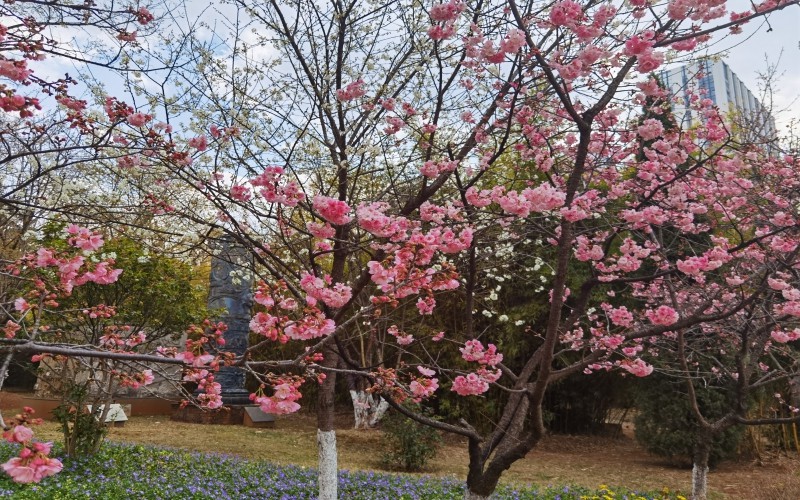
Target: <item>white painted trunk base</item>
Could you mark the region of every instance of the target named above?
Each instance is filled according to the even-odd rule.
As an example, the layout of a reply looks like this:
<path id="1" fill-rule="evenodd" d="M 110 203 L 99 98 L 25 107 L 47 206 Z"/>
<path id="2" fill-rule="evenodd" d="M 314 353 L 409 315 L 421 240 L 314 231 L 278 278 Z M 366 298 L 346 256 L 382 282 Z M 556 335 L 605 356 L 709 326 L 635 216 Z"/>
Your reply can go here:
<path id="1" fill-rule="evenodd" d="M 707 488 L 708 466 L 701 466 L 695 463 L 692 470 L 692 500 L 707 500 Z"/>
<path id="2" fill-rule="evenodd" d="M 338 474 L 338 466 L 336 436 L 335 431 L 323 431 L 318 429 L 317 437 L 318 449 L 318 478 L 319 500 L 337 500 Z"/>
<path id="3" fill-rule="evenodd" d="M 368 400 L 369 396 L 363 391 L 349 390 L 353 407 L 354 417 L 354 428 L 358 429 L 365 428 L 369 418 L 369 404 Z"/>
<path id="4" fill-rule="evenodd" d="M 489 496 L 484 496 L 471 492 L 467 487 L 465 490 L 464 500 L 488 500 Z"/>
<path id="5" fill-rule="evenodd" d="M 370 419 L 369 423 L 370 427 L 375 427 L 381 420 L 385 414 L 389 407 L 388 402 L 382 398 L 379 398 L 379 402 L 377 406 L 374 410 Z"/>
<path id="6" fill-rule="evenodd" d="M 354 416 L 354 428 L 359 429 L 366 429 L 375 427 L 380 421 L 388 409 L 389 405 L 383 398 L 374 396 L 364 391 L 349 390 L 353 406 Z"/>

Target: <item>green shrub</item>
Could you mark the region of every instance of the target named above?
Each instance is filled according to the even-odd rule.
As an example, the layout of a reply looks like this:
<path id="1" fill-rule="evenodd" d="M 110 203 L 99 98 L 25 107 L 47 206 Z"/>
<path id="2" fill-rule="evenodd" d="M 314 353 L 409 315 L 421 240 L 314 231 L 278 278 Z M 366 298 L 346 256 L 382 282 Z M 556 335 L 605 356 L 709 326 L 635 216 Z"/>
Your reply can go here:
<path id="1" fill-rule="evenodd" d="M 389 468 L 397 468 L 408 471 L 417 471 L 422 470 L 428 461 L 435 457 L 441 444 L 441 438 L 438 432 L 431 427 L 419 423 L 396 411 L 391 411 L 382 419 L 383 440 L 384 452 L 382 456 L 382 464 Z M 409 409 L 417 412 L 422 411 L 419 405 L 408 405 Z"/>
<path id="2" fill-rule="evenodd" d="M 75 384 L 68 388 L 60 405 L 53 410 L 54 417 L 61 425 L 64 441 L 64 448 L 67 455 L 71 457 L 78 457 L 92 455 L 98 452 L 108 432 L 107 423 L 99 421 L 103 408 L 94 401 L 90 400 L 86 386 Z M 93 403 L 92 411 L 85 411 L 86 405 Z"/>
<path id="3" fill-rule="evenodd" d="M 679 465 L 691 465 L 698 424 L 691 409 L 684 381 L 671 379 L 658 375 L 653 375 L 643 380 L 637 394 L 637 404 L 638 414 L 635 419 L 635 434 L 637 441 L 651 453 L 667 458 Z M 713 465 L 733 455 L 736 451 L 743 435 L 742 426 L 735 426 L 716 434 L 713 439 L 709 463 Z M 712 420 L 722 416 L 729 411 L 727 396 L 721 389 L 710 389 L 696 388 L 699 406 L 706 418 Z"/>

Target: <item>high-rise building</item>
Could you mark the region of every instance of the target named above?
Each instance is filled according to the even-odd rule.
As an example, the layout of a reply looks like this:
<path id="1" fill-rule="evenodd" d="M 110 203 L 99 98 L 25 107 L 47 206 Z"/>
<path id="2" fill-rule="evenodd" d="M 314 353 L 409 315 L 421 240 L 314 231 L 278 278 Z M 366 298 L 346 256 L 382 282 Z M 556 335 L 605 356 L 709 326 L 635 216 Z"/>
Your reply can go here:
<path id="1" fill-rule="evenodd" d="M 703 58 L 686 65 L 660 72 L 658 76 L 662 84 L 679 98 L 673 101 L 673 112 L 676 119 L 684 129 L 699 124 L 698 118 L 689 105 L 689 90 L 698 96 L 701 90 L 705 90 L 703 97 L 707 97 L 720 109 L 728 124 L 733 126 L 734 134 L 743 134 L 748 140 L 769 141 L 776 136 L 775 122 L 769 110 L 762 105 L 759 101 L 724 61 Z"/>

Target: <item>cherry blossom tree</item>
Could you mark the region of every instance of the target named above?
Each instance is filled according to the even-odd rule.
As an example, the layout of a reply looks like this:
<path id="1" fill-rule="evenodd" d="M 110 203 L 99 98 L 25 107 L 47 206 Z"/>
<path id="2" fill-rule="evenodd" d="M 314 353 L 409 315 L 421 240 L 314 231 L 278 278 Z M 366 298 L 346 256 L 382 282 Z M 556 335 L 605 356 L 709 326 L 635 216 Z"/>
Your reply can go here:
<path id="1" fill-rule="evenodd" d="M 797 219 L 791 199 L 799 178 L 796 156 L 769 157 L 734 140 L 709 100 L 698 94 L 691 104 L 698 128 L 668 131 L 656 118 L 639 122 L 640 106 L 669 99 L 649 75 L 669 57 L 695 57 L 712 35 L 739 31 L 744 23 L 797 5 L 798 1 L 766 1 L 745 12 L 730 12 L 724 1 L 530 2 L 311 2 L 236 2 L 238 9 L 220 22 L 234 35 L 197 39 L 198 72 L 172 72 L 149 102 L 173 91 L 158 109 L 137 110 L 118 100 L 106 101 L 105 117 L 137 132 L 119 144 L 119 162 L 131 172 L 153 172 L 151 208 L 231 235 L 252 251 L 259 277 L 251 329 L 264 338 L 238 359 L 206 352 L 214 333 L 161 357 L 193 366 L 187 378 L 199 382 L 208 408 L 221 405 L 211 367 L 229 361 L 249 371 L 264 383 L 252 397 L 266 412 L 287 413 L 298 410 L 303 379 L 314 378 L 320 383 L 317 420 L 320 461 L 320 498 L 336 499 L 336 459 L 333 399 L 337 374 L 359 377 L 401 412 L 403 399 L 424 400 L 445 389 L 467 398 L 496 397 L 503 410 L 484 435 L 470 422 L 444 422 L 412 414 L 417 420 L 467 438 L 470 458 L 466 498 L 488 498 L 504 471 L 538 444 L 544 433 L 542 403 L 550 385 L 571 374 L 615 369 L 640 377 L 652 372 L 647 355 L 659 339 L 726 321 L 767 300 L 791 317 L 797 299 L 769 292 L 768 279 L 796 265 Z M 480 259 L 491 259 L 494 244 L 536 253 L 543 286 L 537 298 L 547 312 L 541 325 L 518 325 L 525 348 L 506 360 L 494 331 L 474 328 L 481 288 Z M 438 297 L 463 292 L 463 329 L 433 329 Z M 251 356 L 266 343 L 291 341 L 307 347 L 293 360 L 254 361 Z M 373 343 L 382 349 L 380 358 L 360 356 L 361 346 Z M 167 124 L 182 121 L 181 140 L 173 141 Z"/>
<path id="2" fill-rule="evenodd" d="M 254 297 L 258 307 L 250 328 L 269 342 L 303 341 L 309 350 L 284 366 L 288 373 L 263 373 L 264 362 L 248 361 L 257 344 L 238 363 L 264 381 L 264 390 L 253 397 L 265 410 L 283 413 L 299 408 L 299 382 L 292 366 L 312 371 L 321 381 L 318 405 L 321 498 L 335 498 L 335 437 L 332 416 L 334 382 L 338 373 L 367 379 L 371 391 L 399 409 L 402 398 L 426 399 L 442 388 L 469 398 L 488 394 L 502 402 L 502 413 L 487 436 L 468 423 L 415 419 L 468 438 L 470 457 L 467 498 L 484 498 L 493 491 L 503 471 L 537 444 L 544 432 L 542 402 L 550 384 L 571 374 L 613 369 L 643 377 L 654 369 L 643 357 L 657 338 L 731 318 L 766 298 L 768 287 L 746 265 L 759 260 L 793 263 L 796 220 L 790 200 L 798 176 L 795 156 L 771 158 L 731 137 L 720 114 L 702 94 L 690 102 L 699 126 L 689 130 L 669 130 L 657 119 L 638 120 L 640 107 L 647 104 L 656 115 L 668 97 L 649 74 L 670 58 L 694 58 L 713 35 L 736 34 L 744 23 L 796 5 L 793 1 L 763 3 L 746 12 L 730 12 L 723 2 L 562 2 L 329 3 L 239 2 L 239 14 L 230 16 L 231 44 L 204 53 L 202 79 L 194 78 L 188 98 L 200 111 L 192 123 L 192 162 L 172 171 L 169 183 L 197 186 L 209 201 L 203 212 L 175 197 L 168 202 L 175 213 L 229 233 L 253 251 L 262 280 Z M 481 259 L 492 258 L 490 240 L 513 249 L 538 247 L 546 321 L 537 327 L 518 325 L 527 349 L 506 360 L 493 332 L 474 329 Z M 451 331 L 433 329 L 437 295 L 464 293 L 462 329 Z M 381 358 L 361 356 L 363 345 L 381 345 Z M 443 364 L 442 350 L 460 353 L 461 364 Z"/>
<path id="3" fill-rule="evenodd" d="M 653 339 L 648 358 L 663 375 L 685 381 L 689 403 L 697 428 L 694 443 L 692 484 L 692 499 L 706 499 L 708 466 L 713 439 L 736 425 L 763 425 L 797 422 L 798 416 L 774 417 L 788 411 L 789 416 L 798 413 L 786 393 L 799 368 L 796 349 L 792 344 L 800 334 L 796 327 L 796 318 L 784 301 L 794 301 L 795 291 L 796 244 L 783 239 L 795 229 L 787 223 L 785 210 L 796 195 L 796 180 L 784 181 L 780 176 L 760 175 L 764 172 L 757 167 L 748 169 L 745 184 L 752 190 L 749 194 L 741 193 L 737 205 L 748 199 L 747 204 L 736 208 L 736 231 L 746 227 L 756 235 L 769 231 L 768 223 L 773 223 L 772 232 L 784 234 L 770 248 L 754 241 L 759 248 L 748 250 L 753 259 L 741 261 L 735 270 L 727 269 L 726 263 L 704 273 L 702 257 L 681 260 L 676 253 L 668 252 L 664 257 L 685 276 L 681 283 L 686 297 L 700 297 L 711 288 L 722 289 L 726 286 L 744 286 L 744 276 L 748 276 L 750 299 L 735 314 Z M 747 126 L 737 114 L 728 114 L 722 126 L 727 128 L 726 151 L 721 155 L 731 159 L 741 157 L 768 168 L 782 159 L 790 165 L 797 162 L 797 151 L 792 149 L 791 140 L 767 135 L 762 127 L 769 125 L 767 112 L 763 109 L 750 119 L 757 123 Z M 660 109 L 660 114 L 646 114 L 639 126 L 660 124 L 666 132 L 677 132 L 677 127 L 668 105 L 651 99 L 647 110 Z M 717 237 L 729 240 L 733 224 L 719 224 L 718 217 L 692 239 L 710 248 Z M 718 412 L 712 417 L 704 408 L 699 394 L 701 390 L 718 392 L 724 401 L 721 416 Z M 768 417 L 755 413 L 751 406 L 755 396 L 765 394 L 775 397 Z M 776 204 L 771 213 L 760 201 L 761 193 L 766 193 Z M 657 145 L 651 140 L 643 141 L 639 161 L 647 161 L 645 151 Z M 741 290 L 728 290 L 725 294 L 729 297 Z M 690 96 L 694 86 L 690 83 Z"/>
<path id="4" fill-rule="evenodd" d="M 91 282 L 103 285 L 115 282 L 122 270 L 113 268 L 113 260 L 104 260 L 93 263 L 83 255 L 70 250 L 60 252 L 43 247 L 35 254 L 27 254 L 5 267 L 5 272 L 26 283 L 26 294 L 15 299 L 9 308 L 7 303 L 0 305 L 4 316 L 8 318 L 3 326 L 4 336 L 0 345 L 5 354 L 0 371 L 0 390 L 5 380 L 12 357 L 17 352 L 36 352 L 37 362 L 42 357 L 38 348 L 48 349 L 38 342 L 41 336 L 46 335 L 49 329 L 43 320 L 47 311 L 57 308 L 59 298 L 69 295 L 75 287 Z M 50 450 L 50 445 L 31 442 L 33 433 L 26 425 L 31 410 L 27 410 L 12 420 L 12 429 L 4 435 L 9 441 L 22 444 L 20 456 L 4 464 L 4 468 L 17 482 L 36 482 L 60 470 L 60 462 L 46 457 Z M 103 245 L 103 237 L 84 228 L 73 225 L 69 227 L 69 243 L 73 248 L 92 253 Z M 152 373 L 148 370 L 130 379 L 130 383 L 141 384 L 152 380 Z M 107 314 L 103 307 L 85 313 L 95 315 Z M 0 414 L 0 424 L 5 430 L 7 427 Z M 47 343 L 58 348 L 59 341 Z"/>
<path id="5" fill-rule="evenodd" d="M 773 295 L 791 295 L 794 288 L 781 278 L 767 278 L 770 288 L 763 299 L 748 305 L 735 315 L 724 320 L 681 331 L 659 340 L 657 349 L 658 357 L 652 361 L 669 376 L 684 378 L 692 414 L 697 425 L 693 457 L 692 488 L 691 499 L 703 500 L 708 498 L 707 476 L 710 451 L 714 437 L 734 426 L 779 424 L 797 422 L 800 418 L 787 393 L 790 382 L 798 373 L 798 356 L 794 341 L 800 338 L 800 331 L 796 327 L 796 317 L 783 312 L 783 306 L 775 303 Z M 717 391 L 725 397 L 724 413 L 714 418 L 708 416 L 699 400 L 698 389 Z M 769 396 L 773 401 L 768 407 L 769 415 L 760 415 L 750 406 L 758 394 Z M 785 277 L 788 270 L 776 271 L 775 275 Z M 775 417 L 788 412 L 789 417 Z"/>
<path id="6" fill-rule="evenodd" d="M 152 383 L 156 367 L 171 364 L 186 369 L 183 378 L 197 382 L 204 390 L 197 403 L 212 409 L 220 406 L 219 385 L 213 381 L 213 373 L 226 358 L 221 348 L 224 326 L 210 323 L 193 328 L 184 349 L 145 350 L 145 333 L 118 325 L 97 338 L 77 344 L 66 334 L 54 327 L 50 320 L 67 315 L 79 315 L 100 320 L 114 316 L 114 308 L 101 303 L 80 310 L 66 310 L 61 304 L 76 288 L 92 283 L 102 286 L 114 283 L 123 269 L 114 268 L 114 260 L 101 254 L 104 238 L 100 232 L 72 222 L 67 226 L 62 245 L 30 247 L 27 231 L 39 229 L 54 213 L 63 218 L 88 220 L 96 213 L 114 212 L 109 206 L 93 206 L 93 212 L 86 211 L 86 196 L 65 188 L 65 179 L 76 178 L 75 170 L 89 172 L 102 162 L 117 162 L 120 168 L 149 166 L 155 160 L 178 163 L 186 159 L 185 145 L 172 142 L 167 125 L 156 123 L 151 115 L 108 95 L 83 99 L 72 94 L 76 82 L 71 76 L 51 76 L 60 64 L 88 65 L 96 69 L 130 71 L 130 56 L 139 49 L 140 37 L 153 31 L 155 16 L 143 5 L 48 3 L 22 0 L 0 6 L 0 108 L 2 185 L 0 195 L 1 218 L 12 226 L 10 252 L 3 254 L 1 275 L 5 286 L 0 306 L 4 334 L 1 340 L 0 389 L 13 356 L 20 353 L 55 363 L 78 363 L 102 375 L 110 395 L 117 386 L 138 387 Z M 4 464 L 4 470 L 19 482 L 36 482 L 61 470 L 60 461 L 49 458 L 50 444 L 34 442 L 28 425 L 36 422 L 28 409 L 7 422 L 0 418 L 7 440 L 21 445 L 19 456 Z M 87 189 L 97 191 L 115 184 L 97 184 Z M 104 420 L 109 404 L 99 418 Z"/>

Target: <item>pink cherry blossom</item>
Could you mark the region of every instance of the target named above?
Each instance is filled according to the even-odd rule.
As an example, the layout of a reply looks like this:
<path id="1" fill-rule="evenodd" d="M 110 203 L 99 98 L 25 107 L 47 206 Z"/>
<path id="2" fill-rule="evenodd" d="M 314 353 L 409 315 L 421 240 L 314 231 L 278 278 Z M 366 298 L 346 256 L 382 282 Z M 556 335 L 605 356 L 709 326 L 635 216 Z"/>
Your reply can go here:
<path id="1" fill-rule="evenodd" d="M 641 359 L 639 358 L 632 361 L 625 360 L 619 364 L 621 368 L 638 377 L 644 377 L 649 375 L 653 372 L 654 368 L 653 366 L 648 364 Z"/>
<path id="2" fill-rule="evenodd" d="M 206 366 L 214 360 L 216 357 L 210 354 L 206 354 L 196 355 L 190 351 L 186 351 L 175 354 L 174 358 L 182 361 L 195 367 L 201 367 Z"/>
<path id="3" fill-rule="evenodd" d="M 29 465 L 21 458 L 16 457 L 11 459 L 2 465 L 5 472 L 11 477 L 14 482 L 21 483 L 31 483 L 36 481 L 36 472 L 34 468 Z"/>
<path id="4" fill-rule="evenodd" d="M 646 316 L 653 324 L 667 326 L 671 325 L 677 322 L 680 314 L 671 307 L 663 305 L 654 310 L 648 310 L 645 314 Z"/>
<path id="5" fill-rule="evenodd" d="M 336 93 L 337 98 L 341 101 L 348 101 L 356 99 L 365 95 L 366 92 L 363 87 L 364 83 L 363 80 L 359 80 L 349 83 L 345 88 L 337 90 Z"/>
<path id="6" fill-rule="evenodd" d="M 412 334 L 407 334 L 405 335 L 397 335 L 396 340 L 398 345 L 405 346 L 409 345 L 414 342 L 414 338 Z"/>
<path id="7" fill-rule="evenodd" d="M 261 410 L 267 413 L 279 415 L 293 413 L 300 409 L 300 405 L 295 402 L 303 396 L 299 391 L 296 384 L 284 382 L 274 386 L 274 393 L 272 397 L 250 395 L 252 400 L 260 406 Z"/>
<path id="8" fill-rule="evenodd" d="M 643 121 L 642 125 L 638 127 L 637 131 L 640 137 L 645 140 L 649 141 L 661 136 L 663 134 L 664 130 L 663 124 L 657 119 L 650 118 Z"/>
<path id="9" fill-rule="evenodd" d="M 439 387 L 437 378 L 417 378 L 409 384 L 409 389 L 416 399 L 424 399 L 432 396 Z"/>
<path id="10" fill-rule="evenodd" d="M 465 343 L 465 347 L 459 349 L 462 354 L 462 358 L 468 361 L 476 361 L 484 365 L 494 366 L 502 361 L 503 355 L 497 352 L 497 347 L 493 344 L 489 344 L 486 349 L 479 340 L 470 340 Z"/>
<path id="11" fill-rule="evenodd" d="M 648 51 L 639 55 L 636 68 L 638 72 L 645 74 L 650 73 L 662 65 L 664 58 L 664 53 L 653 51 Z"/>
<path id="12" fill-rule="evenodd" d="M 306 225 L 307 230 L 316 238 L 327 239 L 334 238 L 336 231 L 329 223 L 322 224 L 315 222 L 307 222 Z"/>
<path id="13" fill-rule="evenodd" d="M 459 376 L 454 379 L 451 390 L 462 396 L 477 395 L 485 393 L 489 388 L 489 383 L 475 373 L 469 373 L 466 377 L 462 376 Z"/>
<path id="14" fill-rule="evenodd" d="M 189 140 L 188 143 L 189 146 L 202 152 L 206 150 L 208 145 L 208 141 L 206 135 L 200 135 Z"/>
<path id="15" fill-rule="evenodd" d="M 138 23 L 144 25 L 148 24 L 155 19 L 154 15 L 145 7 L 140 7 L 136 12 L 136 18 Z"/>
<path id="16" fill-rule="evenodd" d="M 130 32 L 122 30 L 117 34 L 117 38 L 121 41 L 128 42 L 135 42 L 137 38 L 137 31 Z"/>
<path id="17" fill-rule="evenodd" d="M 10 442 L 15 443 L 25 443 L 29 441 L 33 438 L 33 431 L 29 427 L 22 425 L 16 425 L 10 432 L 4 433 L 4 437 Z"/>
<path id="18" fill-rule="evenodd" d="M 313 198 L 313 206 L 322 218 L 334 225 L 343 225 L 348 223 L 352 219 L 349 215 L 350 207 L 343 201 L 321 195 L 318 195 Z"/>
<path id="19" fill-rule="evenodd" d="M 22 61 L 0 60 L 0 75 L 15 81 L 23 82 L 29 77 L 32 71 L 26 67 L 27 63 L 26 61 Z M 25 102 L 23 96 L 14 96 L 22 99 L 21 106 Z"/>
<path id="20" fill-rule="evenodd" d="M 431 296 L 427 296 L 425 297 L 421 297 L 416 301 L 416 306 L 420 315 L 428 315 L 432 314 L 435 308 L 436 304 L 435 299 Z"/>
<path id="21" fill-rule="evenodd" d="M 25 299 L 21 297 L 18 298 L 14 300 L 14 308 L 16 311 L 23 312 L 28 311 L 31 307 Z"/>
<path id="22" fill-rule="evenodd" d="M 583 12 L 579 4 L 571 0 L 561 0 L 552 6 L 549 16 L 550 22 L 555 26 L 570 26 L 582 20 L 583 16 Z"/>
<path id="23" fill-rule="evenodd" d="M 71 236 L 68 239 L 68 243 L 73 246 L 89 252 L 97 250 L 105 244 L 101 234 L 90 230 L 86 228 L 80 227 L 74 224 L 70 224 L 67 229 L 67 233 Z"/>
<path id="24" fill-rule="evenodd" d="M 43 247 L 38 249 L 36 253 L 36 265 L 39 267 L 45 267 L 57 265 L 58 261 L 56 260 L 53 252 L 49 249 Z"/>
<path id="25" fill-rule="evenodd" d="M 653 34 L 651 32 L 641 35 L 635 35 L 626 41 L 623 53 L 629 56 L 639 56 L 645 53 L 652 51 L 652 48 L 655 42 L 653 39 Z"/>
<path id="26" fill-rule="evenodd" d="M 10 339 L 15 338 L 17 332 L 21 329 L 21 325 L 11 320 L 8 320 L 2 330 L 6 339 Z"/>
<path id="27" fill-rule="evenodd" d="M 298 320 L 289 321 L 284 328 L 284 334 L 289 338 L 297 340 L 308 340 L 329 335 L 335 331 L 336 325 L 332 319 L 325 318 L 320 312 L 312 314 L 307 314 Z"/>
<path id="28" fill-rule="evenodd" d="M 465 10 L 466 6 L 464 2 L 460 0 L 451 0 L 450 2 L 433 5 L 430 10 L 430 16 L 432 20 L 442 22 L 449 22 L 453 21 Z"/>
<path id="29" fill-rule="evenodd" d="M 394 116 L 388 116 L 384 119 L 387 123 L 387 126 L 383 130 L 385 134 L 391 135 L 396 134 L 406 126 L 405 122 L 402 118 Z M 438 26 L 435 28 L 439 28 Z"/>
<path id="30" fill-rule="evenodd" d="M 797 328 L 791 331 L 779 330 L 775 330 L 771 332 L 771 337 L 775 342 L 782 343 L 792 342 L 800 339 L 800 329 Z"/>
<path id="31" fill-rule="evenodd" d="M 51 476 L 61 471 L 63 467 L 62 463 L 57 459 L 51 458 L 47 456 L 51 449 L 51 443 L 32 443 L 31 448 L 24 446 L 20 451 L 19 456 L 11 459 L 2 465 L 3 470 L 11 477 L 14 482 L 21 483 L 30 483 L 39 482 L 46 477 Z"/>
<path id="32" fill-rule="evenodd" d="M 307 273 L 303 273 L 300 283 L 301 287 L 306 291 L 310 305 L 315 305 L 317 300 L 321 301 L 329 307 L 336 308 L 342 307 L 348 303 L 353 295 L 350 287 L 341 283 L 331 286 L 331 279 L 329 275 L 325 275 L 323 279 Z"/>
<path id="33" fill-rule="evenodd" d="M 419 373 L 427 377 L 431 377 L 436 374 L 435 370 L 430 369 L 425 367 L 421 365 L 417 365 L 417 369 Z"/>
<path id="34" fill-rule="evenodd" d="M 127 116 L 126 118 L 129 124 L 135 127 L 143 127 L 146 123 L 152 119 L 152 116 L 142 113 L 136 112 L 138 113 L 133 113 Z"/>
<path id="35" fill-rule="evenodd" d="M 233 199 L 238 201 L 245 202 L 251 199 L 252 195 L 251 191 L 247 186 L 239 185 L 233 185 L 230 190 L 230 194 Z"/>
<path id="36" fill-rule="evenodd" d="M 608 316 L 612 323 L 618 326 L 625 327 L 630 326 L 633 322 L 633 314 L 629 312 L 625 306 L 621 306 L 618 308 L 613 308 L 608 311 Z"/>

